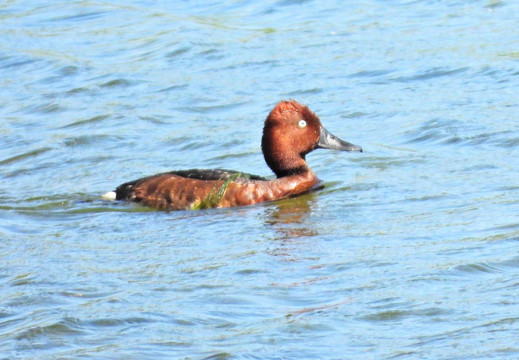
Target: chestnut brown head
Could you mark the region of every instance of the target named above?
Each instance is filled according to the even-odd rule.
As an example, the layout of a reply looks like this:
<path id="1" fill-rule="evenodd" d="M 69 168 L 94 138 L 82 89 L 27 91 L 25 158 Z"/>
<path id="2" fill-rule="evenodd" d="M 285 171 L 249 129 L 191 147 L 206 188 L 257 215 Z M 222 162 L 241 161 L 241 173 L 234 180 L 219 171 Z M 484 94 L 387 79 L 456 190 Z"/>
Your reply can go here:
<path id="1" fill-rule="evenodd" d="M 342 140 L 327 131 L 322 125 L 318 116 L 313 113 L 309 108 L 293 100 L 279 102 L 266 118 L 262 138 L 262 149 L 266 162 L 278 177 L 286 176 L 309 171 L 309 168 L 305 160 L 305 155 L 317 148 L 323 148 L 347 151 L 363 151 L 360 147 Z"/>

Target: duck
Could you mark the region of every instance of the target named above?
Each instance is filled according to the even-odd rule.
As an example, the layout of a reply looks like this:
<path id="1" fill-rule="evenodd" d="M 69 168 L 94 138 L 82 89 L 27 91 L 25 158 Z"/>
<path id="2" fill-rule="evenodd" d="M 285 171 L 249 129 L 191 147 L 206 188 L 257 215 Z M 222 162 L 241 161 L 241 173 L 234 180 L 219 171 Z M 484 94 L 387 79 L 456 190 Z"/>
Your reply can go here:
<path id="1" fill-rule="evenodd" d="M 294 99 L 279 101 L 266 117 L 264 125 L 261 146 L 265 161 L 276 177 L 272 179 L 227 169 L 193 169 L 165 172 L 131 181 L 122 184 L 112 191 L 103 195 L 104 199 L 117 200 L 138 203 L 150 208 L 167 211 L 244 206 L 293 197 L 304 194 L 319 188 L 321 181 L 309 166 L 305 159 L 306 155 L 316 149 L 327 149 L 354 152 L 363 152 L 361 147 L 341 139 L 329 132 L 321 123 L 319 117 L 307 107 Z"/>

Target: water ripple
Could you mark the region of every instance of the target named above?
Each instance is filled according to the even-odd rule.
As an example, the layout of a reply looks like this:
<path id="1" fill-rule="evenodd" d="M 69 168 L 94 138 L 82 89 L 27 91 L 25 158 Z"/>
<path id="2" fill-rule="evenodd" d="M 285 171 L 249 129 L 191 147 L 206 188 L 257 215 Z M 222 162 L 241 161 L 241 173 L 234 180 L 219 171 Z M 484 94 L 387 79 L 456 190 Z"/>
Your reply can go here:
<path id="1" fill-rule="evenodd" d="M 470 69 L 466 67 L 455 69 L 448 69 L 438 68 L 428 69 L 416 74 L 411 76 L 407 76 L 397 77 L 391 80 L 394 80 L 392 81 L 405 82 L 422 81 L 442 77 L 456 75 L 465 72 Z"/>
<path id="2" fill-rule="evenodd" d="M 6 159 L 0 160 L 0 165 L 4 165 L 29 159 L 33 157 L 36 157 L 41 154 L 45 153 L 53 149 L 46 147 L 43 148 L 41 148 L 30 151 L 22 154 L 16 155 Z"/>
<path id="3" fill-rule="evenodd" d="M 65 318 L 54 323 L 46 325 L 32 325 L 27 329 L 20 329 L 15 338 L 17 340 L 29 340 L 33 341 L 37 340 L 40 342 L 44 339 L 50 340 L 55 337 L 59 338 L 63 336 L 66 336 L 82 334 L 86 334 L 85 330 L 82 330 L 79 322 L 73 318 Z M 59 343 L 55 345 L 59 347 Z"/>
<path id="4" fill-rule="evenodd" d="M 99 123 L 108 118 L 109 118 L 109 115 L 99 115 L 87 119 L 83 119 L 75 121 L 69 124 L 60 127 L 64 129 L 68 128 L 84 126 L 90 126 L 94 124 Z"/>

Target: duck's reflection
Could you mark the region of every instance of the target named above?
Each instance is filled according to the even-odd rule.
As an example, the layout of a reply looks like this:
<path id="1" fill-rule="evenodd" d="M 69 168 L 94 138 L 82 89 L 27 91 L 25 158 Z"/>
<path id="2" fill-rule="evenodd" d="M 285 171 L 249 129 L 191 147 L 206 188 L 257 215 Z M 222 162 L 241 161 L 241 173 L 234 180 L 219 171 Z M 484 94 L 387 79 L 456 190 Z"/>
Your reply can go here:
<path id="1" fill-rule="evenodd" d="M 313 237 L 319 235 L 318 229 L 312 226 L 316 223 L 309 220 L 316 205 L 314 192 L 305 195 L 276 202 L 266 213 L 265 221 L 265 225 L 271 229 L 273 229 L 278 236 L 275 238 L 278 242 L 275 248 L 269 251 L 272 255 L 281 256 L 287 256 L 293 261 L 293 254 L 290 248 L 303 238 Z"/>

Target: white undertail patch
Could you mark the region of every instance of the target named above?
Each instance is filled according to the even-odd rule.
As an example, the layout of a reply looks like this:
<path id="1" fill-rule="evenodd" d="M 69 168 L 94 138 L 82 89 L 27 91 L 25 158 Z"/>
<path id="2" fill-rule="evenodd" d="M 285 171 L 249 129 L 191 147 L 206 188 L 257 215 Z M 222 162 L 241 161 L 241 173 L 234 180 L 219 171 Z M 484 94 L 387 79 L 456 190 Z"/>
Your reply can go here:
<path id="1" fill-rule="evenodd" d="M 116 200 L 116 193 L 114 191 L 110 191 L 106 193 L 102 195 L 101 194 L 101 199 L 109 201 L 112 201 Z"/>

